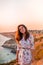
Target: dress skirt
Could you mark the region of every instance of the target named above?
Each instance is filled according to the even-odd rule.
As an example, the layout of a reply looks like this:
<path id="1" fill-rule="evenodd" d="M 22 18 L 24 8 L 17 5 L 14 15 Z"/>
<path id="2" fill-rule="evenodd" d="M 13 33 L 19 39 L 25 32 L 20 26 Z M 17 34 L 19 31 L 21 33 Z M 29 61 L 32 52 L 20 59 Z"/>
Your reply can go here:
<path id="1" fill-rule="evenodd" d="M 29 48 L 29 50 L 25 49 L 20 49 L 18 56 L 18 63 L 21 65 L 29 64 L 31 62 L 32 58 L 31 52 Z"/>

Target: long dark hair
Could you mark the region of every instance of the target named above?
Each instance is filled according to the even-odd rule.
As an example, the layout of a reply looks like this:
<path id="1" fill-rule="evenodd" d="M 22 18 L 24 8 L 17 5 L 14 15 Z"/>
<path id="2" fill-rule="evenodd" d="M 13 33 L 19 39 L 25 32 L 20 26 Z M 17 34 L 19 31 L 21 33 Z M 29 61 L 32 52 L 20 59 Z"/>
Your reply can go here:
<path id="1" fill-rule="evenodd" d="M 15 35 L 17 41 L 20 41 L 22 39 L 23 35 L 20 31 L 19 28 L 21 26 L 23 26 L 24 27 L 26 31 L 25 32 L 25 40 L 30 37 L 28 36 L 30 35 L 28 31 L 26 26 L 23 24 L 19 24 L 21 25 L 18 25 L 16 33 L 16 37 Z"/>

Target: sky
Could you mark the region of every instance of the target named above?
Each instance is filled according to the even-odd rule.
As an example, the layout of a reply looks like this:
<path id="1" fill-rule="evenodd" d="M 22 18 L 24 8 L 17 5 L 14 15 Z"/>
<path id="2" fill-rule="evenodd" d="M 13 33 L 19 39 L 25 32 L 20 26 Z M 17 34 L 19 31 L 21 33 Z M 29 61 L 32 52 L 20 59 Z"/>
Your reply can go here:
<path id="1" fill-rule="evenodd" d="M 20 24 L 25 24 L 30 31 L 30 29 L 35 30 L 43 30 L 43 0 L 0 0 L 0 32 L 9 32 L 16 31 L 17 30 L 17 26 Z"/>

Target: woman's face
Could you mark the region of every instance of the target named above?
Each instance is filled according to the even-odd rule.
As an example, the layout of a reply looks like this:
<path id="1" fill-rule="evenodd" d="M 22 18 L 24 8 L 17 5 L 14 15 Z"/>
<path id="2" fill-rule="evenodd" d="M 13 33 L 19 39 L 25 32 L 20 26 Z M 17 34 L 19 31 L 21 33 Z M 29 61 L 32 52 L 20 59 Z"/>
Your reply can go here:
<path id="1" fill-rule="evenodd" d="M 20 25 L 19 30 L 20 32 L 24 34 L 26 30 L 25 27 L 21 26 Z"/>

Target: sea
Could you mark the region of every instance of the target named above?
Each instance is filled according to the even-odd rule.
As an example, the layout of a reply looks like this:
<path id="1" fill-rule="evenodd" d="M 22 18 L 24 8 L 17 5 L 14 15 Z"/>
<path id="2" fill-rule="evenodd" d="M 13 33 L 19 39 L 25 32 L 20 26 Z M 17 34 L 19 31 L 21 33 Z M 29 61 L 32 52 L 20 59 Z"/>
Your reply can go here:
<path id="1" fill-rule="evenodd" d="M 16 54 L 11 52 L 12 49 L 2 47 L 2 46 L 6 40 L 9 40 L 11 38 L 8 38 L 0 34 L 0 64 L 8 63 L 16 59 Z"/>

